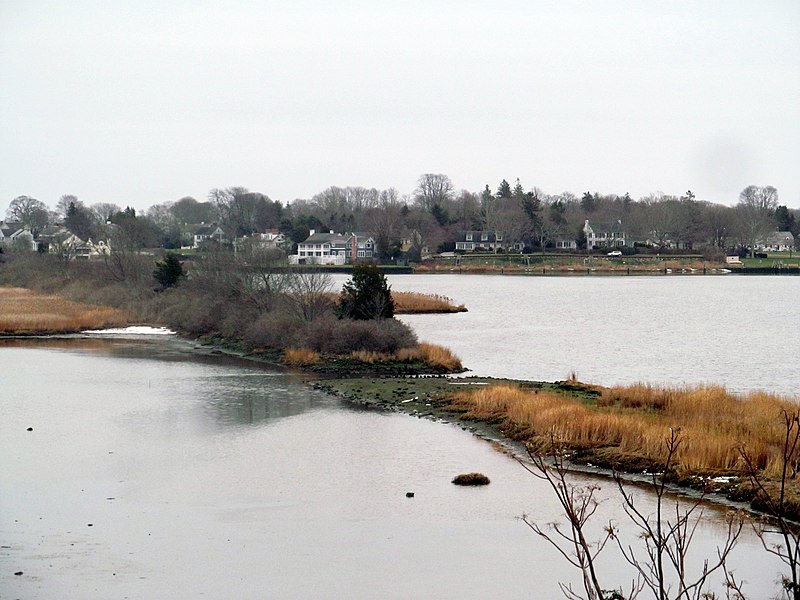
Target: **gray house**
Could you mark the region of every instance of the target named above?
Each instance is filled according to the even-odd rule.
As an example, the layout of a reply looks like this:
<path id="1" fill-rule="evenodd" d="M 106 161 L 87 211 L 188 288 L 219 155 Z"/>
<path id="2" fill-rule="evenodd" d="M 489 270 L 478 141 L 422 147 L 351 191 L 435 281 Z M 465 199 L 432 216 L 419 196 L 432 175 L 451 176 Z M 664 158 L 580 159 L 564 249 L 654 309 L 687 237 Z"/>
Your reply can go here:
<path id="1" fill-rule="evenodd" d="M 484 231 L 479 231 L 462 231 L 457 234 L 455 245 L 455 250 L 468 252 L 479 251 L 487 251 L 494 252 L 509 249 L 521 250 L 523 244 L 519 243 L 510 244 L 504 240 L 503 234 L 498 232 Z"/>

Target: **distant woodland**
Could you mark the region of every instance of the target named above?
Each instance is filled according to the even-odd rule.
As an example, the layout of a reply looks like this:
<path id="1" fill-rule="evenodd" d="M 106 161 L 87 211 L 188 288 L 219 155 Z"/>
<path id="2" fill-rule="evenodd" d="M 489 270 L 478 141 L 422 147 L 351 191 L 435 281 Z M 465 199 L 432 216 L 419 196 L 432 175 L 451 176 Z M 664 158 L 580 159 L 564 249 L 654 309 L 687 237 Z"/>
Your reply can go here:
<path id="1" fill-rule="evenodd" d="M 221 228 L 229 242 L 258 232 L 279 231 L 287 241 L 286 253 L 293 253 L 292 245 L 306 240 L 310 231 L 368 231 L 375 239 L 380 261 L 392 261 L 405 251 L 413 262 L 423 252 L 452 251 L 459 231 L 492 231 L 529 252 L 554 248 L 558 240 L 575 240 L 577 249 L 585 249 L 584 222 L 621 224 L 630 243 L 662 251 L 715 249 L 730 252 L 752 249 L 758 241 L 774 231 L 789 231 L 800 241 L 800 211 L 780 205 L 778 191 L 770 186 L 747 186 L 732 206 L 709 203 L 689 191 L 679 197 L 657 193 L 636 199 L 627 194 L 600 194 L 596 192 L 549 194 L 536 187 L 526 188 L 520 180 L 503 180 L 495 187 L 486 186 L 482 191 L 458 190 L 446 174 L 422 174 L 413 193 L 407 196 L 392 188 L 382 190 L 360 187 L 330 187 L 309 198 L 284 204 L 258 192 L 239 187 L 211 190 L 206 199 L 185 198 L 154 205 L 143 212 L 109 202 L 87 204 L 74 195 L 64 195 L 51 207 L 37 199 L 23 195 L 12 199 L 5 216 L 7 223 L 18 223 L 38 236 L 58 225 L 84 240 L 110 239 L 112 247 L 176 249 L 191 243 L 191 226 L 213 223 Z"/>

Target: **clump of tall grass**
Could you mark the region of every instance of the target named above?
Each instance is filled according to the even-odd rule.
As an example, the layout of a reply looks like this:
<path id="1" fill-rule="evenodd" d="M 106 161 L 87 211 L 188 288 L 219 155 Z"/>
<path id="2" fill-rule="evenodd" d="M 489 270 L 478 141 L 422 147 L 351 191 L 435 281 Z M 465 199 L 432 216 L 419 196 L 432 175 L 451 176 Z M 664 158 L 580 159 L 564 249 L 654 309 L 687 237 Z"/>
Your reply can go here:
<path id="1" fill-rule="evenodd" d="M 447 348 L 429 343 L 421 342 L 416 347 L 402 348 L 396 351 L 395 355 L 398 360 L 406 362 L 422 361 L 431 366 L 453 372 L 459 371 L 463 369 L 460 359 Z"/>
<path id="2" fill-rule="evenodd" d="M 392 354 L 362 350 L 351 352 L 350 358 L 368 364 L 372 364 L 391 361 L 394 357 Z"/>
<path id="3" fill-rule="evenodd" d="M 281 359 L 282 363 L 289 366 L 310 366 L 322 362 L 322 357 L 316 351 L 305 348 L 286 348 L 283 353 Z"/>
<path id="4" fill-rule="evenodd" d="M 0 288 L 0 335 L 23 335 L 71 332 L 124 325 L 129 321 L 123 312 L 109 307 L 99 307 L 70 301 L 54 296 L 40 295 L 24 288 Z"/>
<path id="5" fill-rule="evenodd" d="M 444 295 L 432 294 L 427 294 L 415 292 L 406 292 L 392 291 L 392 298 L 395 303 L 395 314 L 436 313 L 445 313 L 464 312 L 468 309 L 462 304 L 456 305 L 452 299 Z"/>
<path id="6" fill-rule="evenodd" d="M 680 429 L 682 442 L 676 456 L 679 468 L 694 471 L 743 470 L 739 449 L 745 448 L 754 459 L 755 465 L 769 475 L 779 475 L 784 429 L 782 411 L 796 412 L 798 406 L 789 399 L 756 391 L 741 397 L 730 393 L 722 386 L 703 386 L 676 388 L 635 385 L 605 389 L 594 407 L 563 394 L 544 390 L 529 391 L 513 386 L 491 386 L 472 391 L 461 391 L 452 397 L 452 406 L 470 418 L 498 422 L 532 439 L 552 435 L 568 444 L 584 447 L 612 447 L 622 452 L 641 456 L 657 461 L 663 458 L 664 442 L 671 429 Z"/>
<path id="7" fill-rule="evenodd" d="M 431 367 L 448 371 L 459 371 L 463 368 L 459 359 L 447 348 L 427 343 L 421 343 L 412 347 L 401 348 L 392 353 L 359 350 L 350 353 L 349 357 L 364 363 L 371 364 L 394 361 L 405 362 L 422 362 Z"/>

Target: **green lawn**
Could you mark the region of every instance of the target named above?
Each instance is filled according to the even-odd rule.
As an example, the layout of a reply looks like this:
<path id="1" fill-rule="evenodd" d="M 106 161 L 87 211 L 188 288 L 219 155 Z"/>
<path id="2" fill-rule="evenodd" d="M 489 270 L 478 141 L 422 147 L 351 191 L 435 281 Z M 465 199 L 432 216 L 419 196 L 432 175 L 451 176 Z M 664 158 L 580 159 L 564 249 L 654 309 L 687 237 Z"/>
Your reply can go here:
<path id="1" fill-rule="evenodd" d="M 790 257 L 790 252 L 769 252 L 767 258 L 748 258 L 742 259 L 742 263 L 747 267 L 772 267 L 781 262 L 785 266 L 800 266 L 800 255 L 796 252 L 792 252 Z"/>

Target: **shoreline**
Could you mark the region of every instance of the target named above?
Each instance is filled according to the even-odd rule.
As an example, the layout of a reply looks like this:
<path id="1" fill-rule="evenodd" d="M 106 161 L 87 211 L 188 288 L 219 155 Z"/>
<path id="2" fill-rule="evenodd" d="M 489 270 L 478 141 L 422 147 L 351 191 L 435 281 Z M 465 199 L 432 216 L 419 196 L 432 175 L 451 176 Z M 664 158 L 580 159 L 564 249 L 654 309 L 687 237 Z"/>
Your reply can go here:
<path id="1" fill-rule="evenodd" d="M 456 426 L 489 443 L 497 450 L 520 462 L 530 462 L 526 433 L 506 429 L 500 419 L 478 419 L 465 416 L 466 412 L 453 409 L 450 398 L 436 394 L 452 386 L 454 391 L 471 387 L 509 384 L 529 387 L 533 389 L 569 390 L 572 382 L 546 382 L 515 380 L 486 377 L 458 377 L 442 376 L 395 380 L 368 378 L 319 380 L 309 383 L 315 388 L 338 397 L 349 404 L 368 410 L 401 413 L 414 417 Z M 745 511 L 754 517 L 772 517 L 766 507 L 758 505 L 759 498 L 746 474 L 725 474 L 686 470 L 680 477 L 672 477 L 664 481 L 666 490 L 675 496 L 693 499 L 716 506 Z M 615 465 L 613 456 L 604 458 L 601 454 L 566 444 L 569 453 L 564 462 L 568 472 L 601 479 L 614 485 L 615 473 L 625 483 L 652 490 L 654 469 L 648 470 L 648 466 L 657 467 L 660 463 L 635 457 L 628 465 Z M 784 518 L 795 523 L 800 523 L 800 506 L 788 501 Z M 787 484 L 787 493 L 797 486 Z"/>
<path id="2" fill-rule="evenodd" d="M 176 337 L 189 352 L 206 356 L 221 355 L 262 364 L 273 369 L 296 372 L 310 378 L 306 383 L 365 408 L 394 411 L 455 424 L 496 445 L 500 449 L 518 459 L 526 457 L 526 443 L 541 441 L 529 427 L 502 421 L 509 415 L 500 413 L 484 418 L 467 418 L 467 409 L 459 410 L 452 405 L 453 395 L 458 388 L 494 385 L 510 385 L 531 390 L 554 390 L 563 394 L 565 404 L 568 400 L 592 401 L 583 393 L 590 387 L 576 382 L 540 382 L 480 377 L 448 378 L 448 374 L 462 373 L 468 369 L 455 370 L 436 366 L 418 359 L 403 361 L 385 357 L 374 361 L 361 360 L 351 355 L 324 356 L 318 364 L 288 364 L 279 350 L 251 348 L 217 334 L 192 338 L 178 331 Z M 625 473 L 626 480 L 642 480 L 641 473 L 653 472 L 658 463 L 641 453 L 626 454 L 612 445 L 582 445 L 573 441 L 570 447 L 570 469 L 582 473 L 608 478 L 614 469 Z M 752 491 L 746 489 L 747 478 L 742 472 L 687 469 L 674 481 L 673 492 L 698 496 L 702 488 L 715 502 L 740 504 L 755 497 Z M 2 340 L 123 339 L 115 335 L 89 334 L 72 330 L 52 330 L 0 336 Z M 800 505 L 793 511 L 792 518 L 800 518 Z"/>
<path id="3" fill-rule="evenodd" d="M 351 406 L 369 410 L 400 413 L 458 427 L 493 446 L 496 450 L 518 461 L 528 462 L 527 447 L 524 438 L 517 432 L 504 429 L 501 421 L 470 418 L 450 406 L 451 400 L 443 391 L 448 390 L 452 392 L 484 386 L 509 384 L 541 389 L 570 391 L 574 384 L 570 382 L 542 382 L 483 377 L 454 377 L 449 374 L 411 373 L 401 375 L 367 371 L 336 374 L 287 365 L 258 353 L 249 352 L 213 341 L 187 337 L 177 333 L 167 339 L 179 343 L 183 350 L 192 355 L 234 359 L 301 376 L 303 384 L 337 397 Z M 673 494 L 725 507 L 745 510 L 754 515 L 763 515 L 767 513 L 751 505 L 752 494 L 744 494 L 740 488 L 748 484 L 747 478 L 740 475 L 715 484 L 712 477 L 688 473 L 686 477 L 676 481 L 668 481 L 666 487 Z M 612 482 L 615 470 L 611 464 L 606 464 L 590 453 L 575 453 L 566 460 L 569 472 Z M 122 341 L 126 339 L 164 339 L 164 336 L 135 335 L 130 338 L 79 333 L 23 336 L 0 336 L 0 343 L 6 340 L 26 341 L 73 340 Z M 652 484 L 648 470 L 620 468 L 617 472 L 625 482 L 644 487 Z M 800 522 L 800 513 L 792 512 L 788 518 Z"/>

